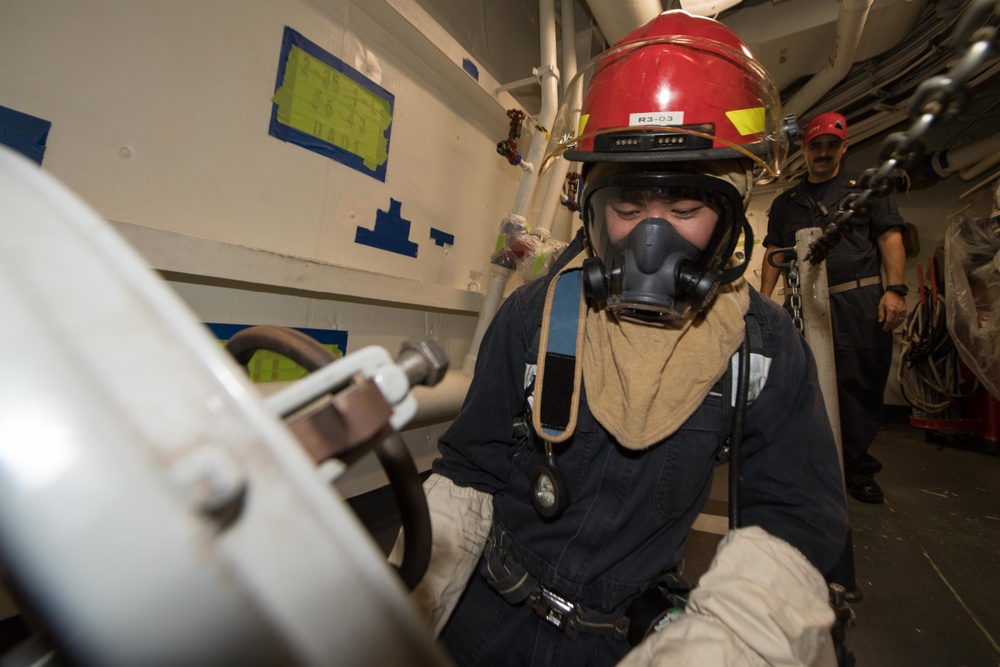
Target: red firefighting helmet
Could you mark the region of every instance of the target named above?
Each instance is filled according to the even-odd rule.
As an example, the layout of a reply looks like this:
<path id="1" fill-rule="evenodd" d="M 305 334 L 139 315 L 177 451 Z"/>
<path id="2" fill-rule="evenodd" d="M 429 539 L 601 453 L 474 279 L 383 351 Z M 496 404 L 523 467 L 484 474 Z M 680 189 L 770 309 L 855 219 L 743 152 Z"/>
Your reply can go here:
<path id="1" fill-rule="evenodd" d="M 722 23 L 679 10 L 667 11 L 623 37 L 616 45 L 590 61 L 571 82 L 551 132 L 555 146 L 549 157 L 563 152 L 568 160 L 586 162 L 684 162 L 748 157 L 775 176 L 787 145 L 786 128 L 794 124 L 782 120 L 779 92 L 772 78 L 758 63 L 742 40 Z"/>

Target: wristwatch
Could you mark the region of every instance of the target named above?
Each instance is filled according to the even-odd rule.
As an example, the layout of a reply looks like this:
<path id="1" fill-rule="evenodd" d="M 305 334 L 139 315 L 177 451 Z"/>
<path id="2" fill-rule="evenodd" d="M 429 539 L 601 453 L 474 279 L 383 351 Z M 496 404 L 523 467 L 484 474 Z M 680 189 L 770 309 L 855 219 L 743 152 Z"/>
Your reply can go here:
<path id="1" fill-rule="evenodd" d="M 902 297 L 906 297 L 908 294 L 908 286 L 904 284 L 892 284 L 885 287 L 885 291 L 893 292 L 897 294 Z"/>

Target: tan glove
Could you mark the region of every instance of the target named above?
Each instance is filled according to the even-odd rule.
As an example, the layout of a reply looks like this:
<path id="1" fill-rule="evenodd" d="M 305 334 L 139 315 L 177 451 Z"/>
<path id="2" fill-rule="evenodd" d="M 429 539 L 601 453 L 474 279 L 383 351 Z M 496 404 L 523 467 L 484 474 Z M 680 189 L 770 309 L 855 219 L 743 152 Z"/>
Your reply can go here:
<path id="1" fill-rule="evenodd" d="M 822 576 L 798 550 L 758 527 L 749 527 L 730 532 L 721 542 L 711 566 L 691 593 L 686 611 L 662 631 L 649 636 L 618 663 L 620 667 L 632 667 L 661 664 L 739 666 L 791 666 L 836 667 L 836 659 L 830 630 L 834 621 L 834 613 L 829 603 L 827 586 Z"/>
<path id="2" fill-rule="evenodd" d="M 434 636 L 437 637 L 449 618 L 479 561 L 492 524 L 493 509 L 491 495 L 469 487 L 460 487 L 444 476 L 433 474 L 423 484 L 429 507 L 432 532 L 432 547 L 429 565 L 423 578 L 411 594 L 411 598 L 428 619 Z M 402 560 L 403 540 L 400 534 L 389 557 L 389 562 L 398 565 Z"/>

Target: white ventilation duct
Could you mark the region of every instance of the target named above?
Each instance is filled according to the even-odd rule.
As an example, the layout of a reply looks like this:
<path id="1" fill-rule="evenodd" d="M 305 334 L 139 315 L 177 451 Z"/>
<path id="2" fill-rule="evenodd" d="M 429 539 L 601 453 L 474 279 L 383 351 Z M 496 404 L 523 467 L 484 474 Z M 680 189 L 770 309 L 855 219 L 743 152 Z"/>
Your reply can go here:
<path id="1" fill-rule="evenodd" d="M 663 12 L 662 0 L 587 0 L 588 5 L 608 44 L 614 44 L 627 33 L 651 20 Z"/>
<path id="2" fill-rule="evenodd" d="M 961 180 L 970 180 L 980 175 L 1000 160 L 1000 134 L 995 134 L 971 142 L 955 148 L 940 151 L 929 156 L 927 160 L 928 165 L 935 175 L 944 178 L 958 171 Z"/>
<path id="3" fill-rule="evenodd" d="M 711 17 L 715 17 L 720 13 L 741 3 L 743 0 L 680 0 L 680 4 L 682 9 L 696 15 Z"/>
<path id="4" fill-rule="evenodd" d="M 874 0 L 843 0 L 837 22 L 836 32 L 827 64 L 794 95 L 785 106 L 785 112 L 799 117 L 811 108 L 828 92 L 845 77 L 852 67 L 868 14 Z"/>

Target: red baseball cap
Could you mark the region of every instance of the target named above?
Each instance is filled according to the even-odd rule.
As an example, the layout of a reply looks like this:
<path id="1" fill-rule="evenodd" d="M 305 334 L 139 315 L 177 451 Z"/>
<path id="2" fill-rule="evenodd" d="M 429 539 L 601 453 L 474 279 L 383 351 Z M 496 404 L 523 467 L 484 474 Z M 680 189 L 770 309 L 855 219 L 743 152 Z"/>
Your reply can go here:
<path id="1" fill-rule="evenodd" d="M 804 141 L 808 142 L 816 136 L 827 134 L 835 136 L 843 140 L 847 140 L 847 124 L 846 119 L 843 115 L 833 112 L 827 112 L 813 118 L 806 126 L 804 133 Z"/>

